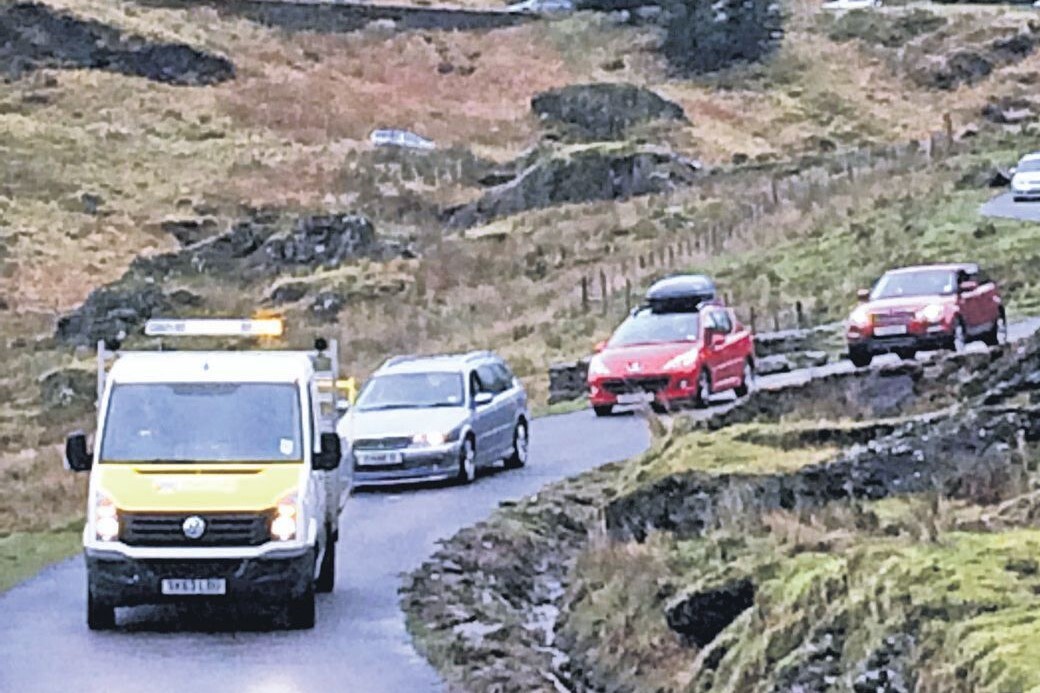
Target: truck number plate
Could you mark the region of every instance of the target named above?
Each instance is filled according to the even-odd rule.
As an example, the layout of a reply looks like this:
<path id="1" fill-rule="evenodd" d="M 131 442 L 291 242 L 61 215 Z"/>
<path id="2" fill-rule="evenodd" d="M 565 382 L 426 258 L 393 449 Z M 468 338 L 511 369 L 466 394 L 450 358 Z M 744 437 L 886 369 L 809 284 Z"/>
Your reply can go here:
<path id="1" fill-rule="evenodd" d="M 618 404 L 624 405 L 631 404 L 648 403 L 654 401 L 654 393 L 642 392 L 640 393 L 629 393 L 619 394 L 617 397 Z"/>
<path id="2" fill-rule="evenodd" d="M 888 326 L 879 326 L 874 329 L 874 334 L 880 337 L 907 334 L 907 325 L 890 325 Z"/>
<path id="3" fill-rule="evenodd" d="M 226 580 L 222 578 L 218 579 L 179 579 L 163 579 L 161 583 L 161 592 L 165 595 L 226 595 Z"/>
<path id="4" fill-rule="evenodd" d="M 362 453 L 357 453 L 357 462 L 359 466 L 394 465 L 399 465 L 403 463 L 403 455 L 399 452 L 364 452 Z"/>

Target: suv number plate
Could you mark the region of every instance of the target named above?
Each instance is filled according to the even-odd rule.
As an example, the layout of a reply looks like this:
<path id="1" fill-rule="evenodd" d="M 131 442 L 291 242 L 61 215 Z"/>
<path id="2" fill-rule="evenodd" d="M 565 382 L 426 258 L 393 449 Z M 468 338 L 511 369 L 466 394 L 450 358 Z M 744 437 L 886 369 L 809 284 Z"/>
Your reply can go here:
<path id="1" fill-rule="evenodd" d="M 878 337 L 907 334 L 907 325 L 890 325 L 888 326 L 879 326 L 874 328 L 874 334 Z"/>
<path id="2" fill-rule="evenodd" d="M 357 455 L 357 465 L 362 466 L 389 465 L 399 465 L 403 463 L 403 455 L 399 452 L 359 452 Z"/>
<path id="3" fill-rule="evenodd" d="M 222 578 L 218 579 L 213 578 L 207 579 L 179 579 L 163 579 L 161 583 L 161 593 L 165 595 L 226 595 L 226 580 Z"/>

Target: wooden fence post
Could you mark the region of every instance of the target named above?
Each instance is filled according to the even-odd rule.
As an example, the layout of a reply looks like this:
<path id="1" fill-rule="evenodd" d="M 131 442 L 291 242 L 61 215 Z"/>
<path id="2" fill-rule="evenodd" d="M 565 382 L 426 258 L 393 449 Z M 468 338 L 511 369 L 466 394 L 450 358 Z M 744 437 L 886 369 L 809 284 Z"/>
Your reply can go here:
<path id="1" fill-rule="evenodd" d="M 583 313 L 589 313 L 589 301 L 588 280 L 586 276 L 582 276 L 581 281 L 581 308 Z"/>
<path id="2" fill-rule="evenodd" d="M 630 279 L 626 276 L 625 281 L 625 303 L 626 315 L 630 313 L 632 309 L 632 284 Z"/>
<path id="3" fill-rule="evenodd" d="M 795 302 L 796 323 L 798 328 L 800 329 L 804 327 L 805 323 L 803 307 L 803 303 L 799 300 Z"/>
<path id="4" fill-rule="evenodd" d="M 608 310 L 608 294 L 607 279 L 605 271 L 601 268 L 600 273 L 600 286 L 601 290 L 602 306 L 601 306 L 603 315 L 606 315 Z"/>
<path id="5" fill-rule="evenodd" d="M 757 332 L 756 325 L 756 312 L 754 306 L 751 306 L 749 310 L 749 324 L 751 331 L 753 334 Z"/>

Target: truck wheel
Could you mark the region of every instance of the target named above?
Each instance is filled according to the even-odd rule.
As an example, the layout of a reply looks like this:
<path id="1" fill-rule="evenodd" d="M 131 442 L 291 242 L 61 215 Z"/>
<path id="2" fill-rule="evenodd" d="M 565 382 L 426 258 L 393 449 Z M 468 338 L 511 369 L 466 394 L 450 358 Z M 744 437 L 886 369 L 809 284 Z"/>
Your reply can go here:
<path id="1" fill-rule="evenodd" d="M 115 606 L 101 602 L 88 590 L 87 603 L 87 624 L 89 629 L 94 631 L 109 630 L 113 629 L 116 625 L 115 614 Z"/>
<path id="2" fill-rule="evenodd" d="M 336 557 L 336 549 L 337 543 L 333 537 L 332 528 L 328 528 L 326 534 L 326 545 L 324 554 L 320 568 L 318 577 L 315 584 L 315 590 L 320 593 L 328 593 L 333 591 L 335 583 Z"/>
<path id="3" fill-rule="evenodd" d="M 749 360 L 745 362 L 741 383 L 733 390 L 738 397 L 745 397 L 753 390 L 755 377 L 753 363 Z"/>
<path id="4" fill-rule="evenodd" d="M 607 417 L 612 415 L 613 411 L 613 405 L 594 405 L 593 407 L 594 413 L 596 417 Z"/>
<path id="5" fill-rule="evenodd" d="M 527 425 L 525 421 L 520 421 L 517 425 L 514 431 L 514 440 L 513 451 L 510 457 L 505 460 L 505 467 L 508 469 L 517 469 L 525 466 L 528 458 L 529 444 L 529 435 Z"/>
<path id="6" fill-rule="evenodd" d="M 316 610 L 315 601 L 315 593 L 313 584 L 308 586 L 307 591 L 300 597 L 290 600 L 287 606 L 287 615 L 290 629 L 299 630 L 310 629 L 314 627 L 315 623 L 315 614 Z"/>
<path id="7" fill-rule="evenodd" d="M 873 359 L 873 355 L 869 352 L 865 350 L 855 349 L 849 349 L 849 358 L 855 367 L 860 368 L 870 365 Z"/>

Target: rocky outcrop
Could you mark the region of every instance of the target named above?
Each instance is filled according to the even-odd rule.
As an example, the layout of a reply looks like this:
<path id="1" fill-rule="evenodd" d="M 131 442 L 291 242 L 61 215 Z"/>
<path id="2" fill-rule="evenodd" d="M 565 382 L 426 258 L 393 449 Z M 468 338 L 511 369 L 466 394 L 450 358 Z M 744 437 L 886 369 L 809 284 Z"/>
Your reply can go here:
<path id="1" fill-rule="evenodd" d="M 154 43 L 138 36 L 127 35 L 115 28 L 95 21 L 82 19 L 37 3 L 25 2 L 0 7 L 0 73 L 16 79 L 29 72 L 43 68 L 62 68 L 101 69 L 170 84 L 189 86 L 211 85 L 232 79 L 235 74 L 234 65 L 226 58 L 204 52 L 183 44 Z"/>
<path id="2" fill-rule="evenodd" d="M 916 8 L 908 12 L 895 14 L 866 11 L 844 13 L 834 18 L 828 32 L 829 37 L 836 41 L 847 41 L 853 39 L 858 39 L 866 43 L 891 48 L 898 48 L 923 35 L 932 33 L 946 25 L 948 19 L 923 9 Z"/>
<path id="3" fill-rule="evenodd" d="M 953 51 L 947 54 L 934 56 L 926 65 L 912 72 L 911 77 L 921 85 L 944 90 L 953 90 L 963 85 L 975 84 L 989 77 L 996 69 L 1019 62 L 1035 52 L 1038 41 L 1035 31 L 1027 27 L 1024 31 L 1009 37 L 997 39 L 984 46 Z"/>
<path id="4" fill-rule="evenodd" d="M 991 122 L 1002 125 L 1016 125 L 1036 118 L 1036 110 L 1032 101 L 1022 98 L 1005 97 L 992 100 L 982 109 L 981 114 Z"/>
<path id="5" fill-rule="evenodd" d="M 576 400 L 586 396 L 588 391 L 587 379 L 589 360 L 588 358 L 573 362 L 553 364 L 549 370 L 549 397 L 548 401 L 550 405 L 562 402 Z"/>
<path id="6" fill-rule="evenodd" d="M 60 409 L 83 409 L 93 406 L 96 396 L 96 388 L 97 376 L 95 372 L 80 368 L 60 368 L 48 372 L 42 375 L 39 380 L 42 404 L 49 410 Z"/>
<path id="7" fill-rule="evenodd" d="M 699 590 L 691 594 L 683 594 L 673 599 L 666 609 L 665 615 L 668 626 L 688 643 L 702 648 L 710 643 L 741 614 L 754 604 L 755 586 L 750 579 L 744 578 L 730 581 L 716 587 Z"/>
<path id="8" fill-rule="evenodd" d="M 596 83 L 592 84 L 571 85 L 536 95 L 531 102 L 532 109 L 545 125 L 557 129 L 564 138 L 579 141 L 599 141 L 623 139 L 627 130 L 637 124 L 660 120 L 687 121 L 681 106 L 665 99 L 653 91 L 630 84 Z"/>
<path id="9" fill-rule="evenodd" d="M 512 181 L 492 188 L 477 202 L 447 211 L 447 223 L 454 228 L 467 228 L 519 212 L 564 204 L 604 200 L 616 200 L 669 191 L 691 184 L 696 178 L 701 165 L 669 151 L 656 148 L 602 147 L 575 148 L 540 159 L 522 172 Z"/>
<path id="10" fill-rule="evenodd" d="M 782 18 L 779 4 L 771 0 L 721 0 L 711 3 L 694 0 L 666 0 L 660 4 L 664 10 L 658 22 L 664 25 L 665 35 L 661 48 L 663 54 L 677 71 L 688 74 L 696 74 L 719 70 L 737 63 L 758 61 L 773 51 L 779 44 L 782 34 Z"/>
<path id="11" fill-rule="evenodd" d="M 92 346 L 100 339 L 122 340 L 152 316 L 201 306 L 201 297 L 170 285 L 180 280 L 204 274 L 228 283 L 249 284 L 304 270 L 330 269 L 361 258 L 382 260 L 415 254 L 406 243 L 379 238 L 371 222 L 363 216 L 354 214 L 287 217 L 274 212 L 254 211 L 249 217 L 235 224 L 227 231 L 174 252 L 136 259 L 121 279 L 92 292 L 82 306 L 59 320 L 56 335 L 62 343 L 78 346 Z M 320 296 L 315 299 L 313 314 L 325 320 L 342 308 L 342 297 Z M 292 290 L 286 287 L 275 302 L 285 302 Z"/>

